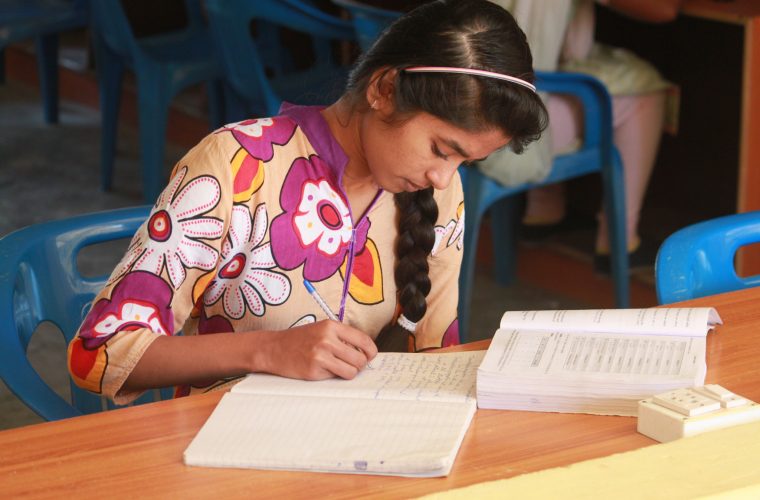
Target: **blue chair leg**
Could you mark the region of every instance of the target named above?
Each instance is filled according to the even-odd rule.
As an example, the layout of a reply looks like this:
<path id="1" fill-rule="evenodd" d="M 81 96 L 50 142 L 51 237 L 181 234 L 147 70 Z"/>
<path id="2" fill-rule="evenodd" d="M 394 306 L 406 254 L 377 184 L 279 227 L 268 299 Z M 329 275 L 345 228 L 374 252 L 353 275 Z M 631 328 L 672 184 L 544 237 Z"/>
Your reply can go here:
<path id="1" fill-rule="evenodd" d="M 507 286 L 512 284 L 516 281 L 517 260 L 517 222 L 520 205 L 518 196 L 512 195 L 501 200 L 490 209 L 494 255 L 494 273 L 497 282 L 503 286 Z"/>
<path id="2" fill-rule="evenodd" d="M 113 171 L 116 153 L 119 115 L 124 67 L 121 59 L 107 49 L 103 41 L 95 41 L 98 70 L 101 114 L 101 188 L 107 191 L 111 189 Z"/>
<path id="3" fill-rule="evenodd" d="M 630 303 L 627 244 L 626 239 L 626 224 L 624 190 L 623 191 L 624 181 L 622 167 L 622 162 L 616 150 L 612 153 L 614 158 L 613 169 L 601 169 L 604 197 L 604 208 L 608 224 L 608 230 L 613 281 L 615 286 L 616 304 L 619 308 L 629 307 Z"/>
<path id="4" fill-rule="evenodd" d="M 37 37 L 36 42 L 37 59 L 41 94 L 43 100 L 44 116 L 45 122 L 51 124 L 57 123 L 59 111 L 58 106 L 58 42 L 57 35 L 45 35 Z"/>
<path id="5" fill-rule="evenodd" d="M 143 68 L 138 71 L 138 102 L 139 124 L 139 138 L 141 153 L 143 195 L 145 203 L 154 203 L 165 186 L 164 159 L 165 139 L 171 93 L 168 87 L 168 79 L 161 77 L 160 70 Z"/>

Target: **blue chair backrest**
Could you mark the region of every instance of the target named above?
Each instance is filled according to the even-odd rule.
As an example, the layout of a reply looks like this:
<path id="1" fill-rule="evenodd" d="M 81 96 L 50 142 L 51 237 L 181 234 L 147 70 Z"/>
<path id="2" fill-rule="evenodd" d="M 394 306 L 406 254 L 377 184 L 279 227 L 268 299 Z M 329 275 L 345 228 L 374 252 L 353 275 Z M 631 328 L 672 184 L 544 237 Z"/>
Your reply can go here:
<path id="1" fill-rule="evenodd" d="M 102 410 L 103 399 L 71 384 L 72 402 L 65 401 L 44 382 L 28 361 L 26 351 L 33 333 L 42 322 L 50 322 L 60 329 L 67 344 L 72 339 L 96 295 L 104 286 L 107 276 L 83 276 L 76 261 L 83 248 L 103 242 L 131 237 L 148 215 L 150 207 L 137 207 L 81 216 L 30 226 L 9 234 L 0 239 L 0 355 L 0 376 L 12 392 L 39 415 L 48 420 L 54 420 Z"/>
<path id="2" fill-rule="evenodd" d="M 87 11 L 87 0 L 3 0 L 0 4 L 0 26 L 12 28 L 14 24 L 26 24 L 31 23 L 39 28 L 34 34 L 45 33 L 48 27 L 54 27 L 63 19 L 67 19 L 71 14 L 86 15 Z M 12 35 L 14 29 L 0 31 L 0 41 L 4 40 L 6 35 Z"/>
<path id="3" fill-rule="evenodd" d="M 130 25 L 129 20 L 122 6 L 122 0 L 90 0 L 92 27 L 103 39 L 109 48 L 122 57 L 129 59 L 134 58 L 139 51 L 139 45 Z M 184 6 L 188 24 L 177 32 L 181 33 L 202 28 L 203 22 L 203 17 L 199 0 L 184 0 Z"/>
<path id="4" fill-rule="evenodd" d="M 667 238 L 658 251 L 655 266 L 655 272 L 658 301 L 664 304 L 760 285 L 760 275 L 742 277 L 737 274 L 735 266 L 736 252 L 740 247 L 760 242 L 760 211 L 729 215 L 691 225 L 676 232 Z"/>
<path id="5" fill-rule="evenodd" d="M 356 33 L 356 37 L 360 47 L 364 51 L 370 48 L 373 43 L 387 26 L 403 14 L 402 13 L 359 3 L 352 0 L 332 0 L 333 3 L 345 9 L 349 12 Z"/>
<path id="6" fill-rule="evenodd" d="M 272 116 L 277 114 L 282 100 L 268 78 L 259 46 L 251 35 L 250 28 L 251 21 L 263 21 L 270 24 L 300 32 L 319 38 L 335 40 L 354 40 L 354 30 L 350 23 L 323 12 L 305 2 L 297 0 L 207 0 L 205 4 L 208 13 L 210 27 L 215 44 L 222 58 L 225 69 L 225 75 L 233 90 L 250 103 L 256 103 L 268 115 Z M 295 84 L 298 77 L 294 75 L 293 79 Z"/>
<path id="7" fill-rule="evenodd" d="M 91 17 L 93 29 L 100 35 L 110 49 L 121 56 L 127 58 L 133 57 L 138 51 L 138 47 L 129 22 L 121 4 L 120 0 L 91 0 Z"/>

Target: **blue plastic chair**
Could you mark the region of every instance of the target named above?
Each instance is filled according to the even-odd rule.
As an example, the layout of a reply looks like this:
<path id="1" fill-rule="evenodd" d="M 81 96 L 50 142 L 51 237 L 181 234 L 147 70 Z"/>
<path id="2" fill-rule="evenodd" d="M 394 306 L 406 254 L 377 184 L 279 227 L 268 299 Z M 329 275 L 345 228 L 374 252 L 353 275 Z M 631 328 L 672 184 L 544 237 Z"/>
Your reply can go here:
<path id="1" fill-rule="evenodd" d="M 352 0 L 332 0 L 332 3 L 343 8 L 350 14 L 352 23 L 356 33 L 356 38 L 361 50 L 365 51 L 369 49 L 379 35 L 384 29 L 402 14 L 399 12 L 363 4 Z"/>
<path id="2" fill-rule="evenodd" d="M 86 0 L 3 0 L 0 4 L 0 82 L 4 81 L 4 48 L 9 44 L 31 38 L 35 38 L 37 60 L 45 121 L 50 124 L 58 122 L 59 109 L 58 102 L 58 33 L 84 27 L 87 23 L 87 15 Z"/>
<path id="3" fill-rule="evenodd" d="M 655 272 L 657 296 L 660 304 L 666 304 L 751 287 L 760 286 L 760 275 L 744 277 L 738 276 L 735 266 L 735 256 L 740 247 L 760 242 L 760 211 L 725 216 L 698 223 L 679 230 L 668 237 L 661 246 L 658 252 L 655 264 Z"/>
<path id="4" fill-rule="evenodd" d="M 625 211 L 622 168 L 621 161 L 612 143 L 612 114 L 609 94 L 601 82 L 588 75 L 557 72 L 537 72 L 537 86 L 540 91 L 573 95 L 581 101 L 584 112 L 584 125 L 583 144 L 577 151 L 555 158 L 549 176 L 542 182 L 511 186 L 504 186 L 473 168 L 460 167 L 459 171 L 462 178 L 466 208 L 463 261 L 460 273 L 459 314 L 460 341 L 467 340 L 466 330 L 469 320 L 470 302 L 475 270 L 475 259 L 481 222 L 485 213 L 490 211 L 495 252 L 495 275 L 498 282 L 505 285 L 512 283 L 515 279 L 517 200 L 516 195 L 537 187 L 567 180 L 596 172 L 601 173 L 604 193 L 604 206 L 609 218 L 609 227 L 612 269 L 617 307 L 627 307 L 629 303 L 628 259 L 625 228 Z M 331 0 L 350 12 L 360 45 L 367 49 L 386 26 L 402 14 L 397 12 L 371 7 L 349 0 Z"/>
<path id="5" fill-rule="evenodd" d="M 302 0 L 206 0 L 205 4 L 214 41 L 224 65 L 225 78 L 239 102 L 238 119 L 250 116 L 273 116 L 277 114 L 283 100 L 299 104 L 328 104 L 342 93 L 348 70 L 332 61 L 328 44 L 330 40 L 354 40 L 354 31 L 351 23 L 323 12 Z M 252 37 L 250 31 L 251 21 L 307 34 L 315 40 L 317 61 L 306 70 L 294 71 L 272 71 L 271 56 L 266 57 L 262 45 L 272 41 L 261 34 L 258 40 Z"/>
<path id="6" fill-rule="evenodd" d="M 134 71 L 137 85 L 143 195 L 146 202 L 154 202 L 166 183 L 164 160 L 165 139 L 169 106 L 173 97 L 181 91 L 195 84 L 206 82 L 209 96 L 210 129 L 223 125 L 223 100 L 221 80 L 221 68 L 213 52 L 212 43 L 203 19 L 199 0 L 184 0 L 188 23 L 185 29 L 136 39 L 119 0 L 91 0 L 92 20 L 99 84 L 102 121 L 101 170 L 102 188 L 110 190 L 115 153 L 122 79 L 125 66 Z"/>
<path id="7" fill-rule="evenodd" d="M 102 242 L 131 237 L 148 215 L 151 207 L 145 206 L 86 215 L 30 226 L 11 233 L 0 239 L 0 359 L 0 378 L 17 397 L 39 415 L 49 421 L 101 411 L 103 407 L 103 398 L 82 390 L 70 381 L 72 401 L 65 401 L 44 382 L 29 362 L 26 352 L 33 333 L 42 322 L 51 322 L 60 329 L 67 344 L 73 338 L 95 296 L 105 284 L 107 276 L 83 276 L 78 269 L 77 259 L 83 248 Z M 148 392 L 137 401 L 144 402 L 153 400 L 154 392 Z M 172 389 L 162 389 L 161 398 L 171 397 Z M 116 407 L 109 401 L 108 408 Z"/>

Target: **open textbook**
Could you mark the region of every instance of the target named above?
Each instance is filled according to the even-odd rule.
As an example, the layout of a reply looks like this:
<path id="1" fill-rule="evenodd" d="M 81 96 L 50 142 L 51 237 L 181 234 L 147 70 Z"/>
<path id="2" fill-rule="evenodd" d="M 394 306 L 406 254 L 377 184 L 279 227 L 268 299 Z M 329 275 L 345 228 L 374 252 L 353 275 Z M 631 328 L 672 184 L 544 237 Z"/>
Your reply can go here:
<path id="1" fill-rule="evenodd" d="M 477 398 L 479 408 L 585 413 L 636 416 L 638 400 L 673 389 L 703 385 L 706 373 L 706 335 L 713 326 L 722 322 L 714 308 L 651 308 L 641 309 L 527 311 L 505 313 L 477 374 Z"/>
<path id="2" fill-rule="evenodd" d="M 198 466 L 278 469 L 430 477 L 448 475 L 476 408 L 475 397 L 476 371 L 486 351 L 438 354 L 381 353 L 352 380 L 333 379 L 311 382 L 263 374 L 251 374 L 226 394 L 184 453 L 185 464 Z"/>

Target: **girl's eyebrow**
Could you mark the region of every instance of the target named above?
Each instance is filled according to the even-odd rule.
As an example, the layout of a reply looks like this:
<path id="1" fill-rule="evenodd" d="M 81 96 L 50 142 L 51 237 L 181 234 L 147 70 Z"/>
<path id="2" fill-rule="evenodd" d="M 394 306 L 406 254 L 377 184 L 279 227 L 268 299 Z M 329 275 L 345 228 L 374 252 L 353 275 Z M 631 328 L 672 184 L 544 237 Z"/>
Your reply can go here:
<path id="1" fill-rule="evenodd" d="M 456 141 L 452 139 L 440 138 L 441 141 L 450 147 L 454 150 L 461 156 L 466 159 L 470 157 L 470 156 Z M 474 159 L 466 160 L 467 162 L 484 161 L 488 156 Z"/>
<path id="2" fill-rule="evenodd" d="M 455 140 L 451 139 L 443 138 L 439 138 L 442 142 L 450 147 L 460 155 L 464 158 L 469 158 L 470 156 Z"/>

